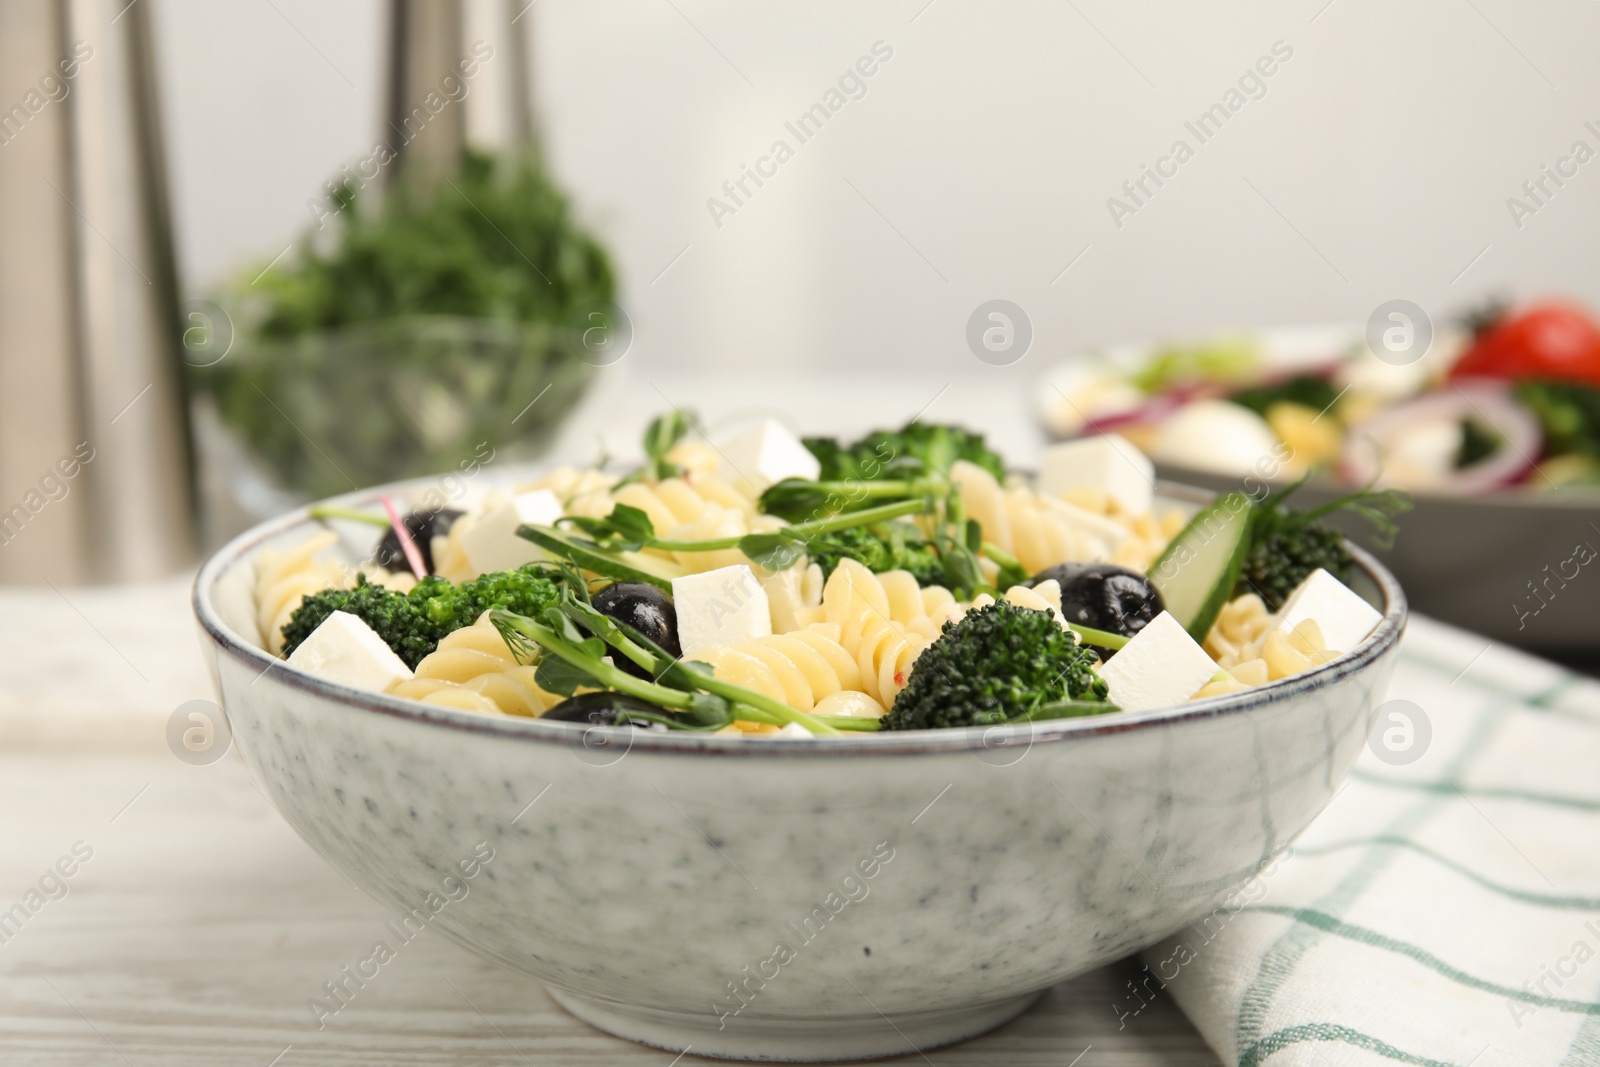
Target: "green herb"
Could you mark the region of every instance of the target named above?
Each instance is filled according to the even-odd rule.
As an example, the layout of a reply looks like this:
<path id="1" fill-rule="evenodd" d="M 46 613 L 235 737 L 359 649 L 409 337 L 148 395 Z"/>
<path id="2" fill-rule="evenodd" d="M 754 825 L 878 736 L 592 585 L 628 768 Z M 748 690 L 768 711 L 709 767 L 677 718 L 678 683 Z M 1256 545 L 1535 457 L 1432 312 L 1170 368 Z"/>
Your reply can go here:
<path id="1" fill-rule="evenodd" d="M 998 479 L 1005 477 L 1003 458 L 986 446 L 983 435 L 952 425 L 914 421 L 896 431 L 874 431 L 852 445 L 842 446 L 835 438 L 805 437 L 804 444 L 823 465 L 818 481 L 824 482 L 889 480 L 926 477 L 945 477 L 956 460 L 966 460 L 986 469 Z"/>
<path id="2" fill-rule="evenodd" d="M 519 660 L 539 660 L 538 683 L 558 686 L 553 691 L 569 696 L 580 684 L 627 694 L 665 708 L 686 713 L 695 726 L 721 726 L 738 719 L 776 724 L 798 723 L 816 735 L 837 735 L 837 729 L 766 695 L 718 679 L 709 665 L 675 659 L 631 629 L 602 614 L 569 592 L 558 605 L 546 608 L 535 617 L 495 610 L 490 619 Z M 606 661 L 607 656 L 622 655 L 645 669 L 654 680 L 639 679 Z M 551 656 L 562 662 L 560 667 L 553 666 Z"/>
<path id="3" fill-rule="evenodd" d="M 303 242 L 300 259 L 276 265 L 253 282 L 252 293 L 265 295 L 266 307 L 258 328 L 261 337 L 280 339 L 357 323 L 425 313 L 588 327 L 586 317 L 573 312 L 609 308 L 615 283 L 609 261 L 600 246 L 577 226 L 567 202 L 543 168 L 531 157 L 497 158 L 477 151 L 464 154 L 458 174 L 426 190 L 403 182 L 374 209 L 348 183 L 335 194 L 340 208 L 333 247 L 314 241 Z"/>
<path id="4" fill-rule="evenodd" d="M 638 474 L 653 480 L 659 480 L 680 475 L 683 471 L 680 467 L 667 461 L 664 456 L 694 427 L 694 421 L 691 413 L 675 408 L 671 412 L 653 419 L 646 429 L 643 441 L 646 463 Z"/>
<path id="5" fill-rule="evenodd" d="M 224 301 L 240 337 L 225 359 L 190 372 L 195 388 L 213 397 L 223 421 L 240 434 L 280 480 L 307 493 L 324 495 L 352 487 L 451 468 L 512 441 L 531 449 L 547 436 L 590 379 L 584 335 L 613 310 L 616 283 L 606 253 L 576 222 L 568 204 L 541 166 L 531 159 L 467 154 L 458 173 L 425 194 L 401 181 L 381 201 L 345 186 L 334 196 L 341 209 L 323 229 L 296 243 L 297 253 L 248 269 Z"/>
<path id="6" fill-rule="evenodd" d="M 622 580 L 648 582 L 670 592 L 670 577 L 650 569 L 648 558 L 635 555 L 642 547 L 675 552 L 717 551 L 737 548 L 754 562 L 771 570 L 783 570 L 808 552 L 812 539 L 841 530 L 931 511 L 933 504 L 928 500 L 906 500 L 861 511 L 812 520 L 771 531 L 726 538 L 688 541 L 658 538 L 646 513 L 627 505 L 616 505 L 607 518 L 566 517 L 558 521 L 562 527 L 576 528 L 589 536 L 586 541 L 555 527 L 523 525 L 518 534 L 582 568 Z"/>
<path id="7" fill-rule="evenodd" d="M 1296 587 L 1318 568 L 1325 569 L 1342 581 L 1347 581 L 1353 563 L 1342 533 L 1323 524 L 1321 518 L 1345 510 L 1366 519 L 1373 527 L 1380 548 L 1391 548 L 1399 529 L 1394 517 L 1412 507 L 1410 495 L 1398 490 L 1375 490 L 1368 487 L 1305 512 L 1290 511 L 1284 501 L 1304 483 L 1305 478 L 1273 494 L 1251 511 L 1248 554 L 1232 595 L 1238 596 L 1253 592 L 1260 595 L 1269 611 L 1277 611 Z"/>

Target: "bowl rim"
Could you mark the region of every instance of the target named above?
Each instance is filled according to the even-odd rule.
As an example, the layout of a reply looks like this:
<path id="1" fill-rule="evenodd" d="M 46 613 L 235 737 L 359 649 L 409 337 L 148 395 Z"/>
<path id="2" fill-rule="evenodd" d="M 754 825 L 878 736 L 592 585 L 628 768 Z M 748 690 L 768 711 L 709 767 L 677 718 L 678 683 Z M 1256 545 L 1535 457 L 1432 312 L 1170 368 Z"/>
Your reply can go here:
<path id="1" fill-rule="evenodd" d="M 233 567 L 250 561 L 265 543 L 297 527 L 314 525 L 308 504 L 242 532 L 212 554 L 200 568 L 192 588 L 191 604 L 204 635 L 223 653 L 258 670 L 258 680 L 278 669 L 272 682 L 308 696 L 376 715 L 502 739 L 569 748 L 590 748 L 618 737 L 626 738 L 625 752 L 730 756 L 811 758 L 958 753 L 1044 743 L 1061 743 L 1253 712 L 1336 684 L 1376 663 L 1395 647 L 1403 633 L 1409 609 L 1399 581 L 1367 551 L 1346 542 L 1355 562 L 1384 597 L 1383 619 L 1360 645 L 1338 658 L 1300 674 L 1245 691 L 1145 711 L 1015 724 L 886 733 L 860 733 L 824 738 L 721 737 L 700 733 L 646 731 L 631 727 L 586 727 L 509 715 L 495 716 L 434 706 L 404 698 L 343 685 L 288 666 L 229 627 L 215 607 L 213 593 L 219 579 Z M 437 485 L 442 474 L 353 491 L 315 503 L 349 507 L 378 506 L 383 495 L 395 496 Z M 1217 495 L 1203 489 L 1158 480 L 1157 495 L 1188 504 L 1202 505 Z M 538 475 L 547 464 L 529 463 L 504 466 L 494 473 L 497 484 Z M 227 699 L 220 689 L 220 670 L 214 672 L 225 712 Z"/>

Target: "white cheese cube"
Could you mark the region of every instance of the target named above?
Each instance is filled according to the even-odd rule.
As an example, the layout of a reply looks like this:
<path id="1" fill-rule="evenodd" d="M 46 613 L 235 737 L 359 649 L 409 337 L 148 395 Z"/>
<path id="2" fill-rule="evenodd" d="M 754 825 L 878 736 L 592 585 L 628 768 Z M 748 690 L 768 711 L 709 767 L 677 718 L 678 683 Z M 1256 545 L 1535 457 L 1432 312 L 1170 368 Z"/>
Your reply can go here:
<path id="1" fill-rule="evenodd" d="M 701 648 L 726 646 L 770 635 L 772 631 L 768 596 L 749 566 L 740 564 L 673 579 L 672 584 L 680 645 L 686 658 Z"/>
<path id="2" fill-rule="evenodd" d="M 561 501 L 547 488 L 517 495 L 500 503 L 476 518 L 461 535 L 460 542 L 468 561 L 478 574 L 512 570 L 545 557 L 543 551 L 531 542 L 517 536 L 517 527 L 523 523 L 549 525 L 563 515 Z"/>
<path id="3" fill-rule="evenodd" d="M 720 476 L 751 493 L 760 493 L 773 484 L 786 478 L 817 479 L 821 471 L 820 462 L 795 435 L 777 421 L 769 418 L 750 431 L 721 444 L 718 449 L 721 455 Z"/>
<path id="4" fill-rule="evenodd" d="M 1163 611 L 1100 667 L 1100 674 L 1108 683 L 1110 700 L 1124 710 L 1140 711 L 1171 706 L 1186 701 L 1216 674 L 1220 668 L 1169 612 Z"/>
<path id="5" fill-rule="evenodd" d="M 1319 568 L 1306 578 L 1291 594 L 1280 611 L 1273 627 L 1289 634 L 1302 620 L 1313 619 L 1320 628 L 1329 651 L 1349 652 L 1362 642 L 1382 620 L 1382 614 L 1326 570 Z"/>
<path id="6" fill-rule="evenodd" d="M 413 673 L 393 650 L 362 619 L 351 613 L 336 610 L 326 618 L 286 660 L 290 665 L 335 682 L 360 689 L 383 691 L 393 682 L 411 678 Z"/>
<path id="7" fill-rule="evenodd" d="M 798 723 L 791 723 L 786 724 L 771 736 L 778 739 L 802 740 L 811 739 L 814 735 Z"/>
<path id="8" fill-rule="evenodd" d="M 1040 466 L 1037 485 L 1040 492 L 1049 496 L 1058 496 L 1076 489 L 1103 490 L 1125 515 L 1143 515 L 1152 508 L 1155 476 L 1153 462 L 1123 436 L 1109 433 L 1054 445 L 1045 451 Z"/>

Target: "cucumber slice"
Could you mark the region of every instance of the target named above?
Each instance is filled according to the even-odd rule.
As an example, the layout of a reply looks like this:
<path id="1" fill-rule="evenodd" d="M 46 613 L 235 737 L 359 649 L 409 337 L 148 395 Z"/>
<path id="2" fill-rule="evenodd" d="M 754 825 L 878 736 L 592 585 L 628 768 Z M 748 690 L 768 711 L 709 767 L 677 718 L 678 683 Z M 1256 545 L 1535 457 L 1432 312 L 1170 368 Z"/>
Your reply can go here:
<path id="1" fill-rule="evenodd" d="M 1197 642 L 1203 642 L 1222 607 L 1231 596 L 1249 551 L 1252 504 L 1246 494 L 1234 492 L 1223 495 L 1195 514 L 1150 567 L 1147 575 L 1161 595 L 1167 609 Z"/>

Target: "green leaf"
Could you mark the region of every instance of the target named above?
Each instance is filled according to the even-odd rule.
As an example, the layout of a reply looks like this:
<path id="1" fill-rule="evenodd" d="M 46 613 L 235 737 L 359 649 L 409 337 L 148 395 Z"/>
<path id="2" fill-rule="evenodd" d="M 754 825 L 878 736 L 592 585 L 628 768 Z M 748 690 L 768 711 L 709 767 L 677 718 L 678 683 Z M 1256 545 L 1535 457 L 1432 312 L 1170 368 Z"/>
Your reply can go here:
<path id="1" fill-rule="evenodd" d="M 579 529 L 607 549 L 635 551 L 656 539 L 653 524 L 644 510 L 625 504 L 616 504 L 609 515 L 603 518 L 568 516 L 558 519 L 558 525 Z"/>
<path id="2" fill-rule="evenodd" d="M 788 478 L 779 481 L 764 491 L 758 504 L 763 512 L 781 517 L 793 522 L 839 510 L 837 506 L 829 507 L 831 493 L 821 488 L 819 483 L 797 478 Z"/>
<path id="3" fill-rule="evenodd" d="M 739 548 L 746 556 L 759 565 L 773 571 L 785 570 L 806 555 L 804 541 L 787 532 L 773 532 L 747 535 L 739 540 Z"/>
<path id="4" fill-rule="evenodd" d="M 681 473 L 678 467 L 665 461 L 665 455 L 690 432 L 694 424 L 693 415 L 680 409 L 675 408 L 651 421 L 646 430 L 643 441 L 643 447 L 647 460 L 647 467 L 653 478 L 660 479 Z"/>
<path id="5" fill-rule="evenodd" d="M 555 655 L 546 655 L 541 658 L 535 677 L 538 685 L 546 691 L 569 697 L 581 686 L 605 688 L 591 673 Z"/>

